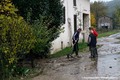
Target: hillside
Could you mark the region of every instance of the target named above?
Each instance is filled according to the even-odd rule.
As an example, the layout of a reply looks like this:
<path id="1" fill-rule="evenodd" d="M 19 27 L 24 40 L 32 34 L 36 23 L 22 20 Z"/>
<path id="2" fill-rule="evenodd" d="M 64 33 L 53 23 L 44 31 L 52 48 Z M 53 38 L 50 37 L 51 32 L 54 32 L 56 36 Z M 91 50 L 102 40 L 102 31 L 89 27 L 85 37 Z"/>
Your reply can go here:
<path id="1" fill-rule="evenodd" d="M 105 4 L 108 8 L 108 15 L 111 16 L 112 16 L 113 12 L 115 11 L 115 7 L 118 6 L 120 6 L 120 0 L 114 0 L 112 1 L 106 2 Z"/>

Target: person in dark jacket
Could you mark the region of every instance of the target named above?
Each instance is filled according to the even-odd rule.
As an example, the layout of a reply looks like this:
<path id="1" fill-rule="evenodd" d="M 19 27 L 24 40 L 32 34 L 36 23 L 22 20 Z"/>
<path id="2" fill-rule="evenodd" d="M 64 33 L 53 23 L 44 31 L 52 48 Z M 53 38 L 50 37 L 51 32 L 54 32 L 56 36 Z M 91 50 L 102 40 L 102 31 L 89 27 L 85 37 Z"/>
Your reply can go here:
<path id="1" fill-rule="evenodd" d="M 92 29 L 90 29 L 90 33 L 88 39 L 88 44 L 91 54 L 90 58 L 94 58 L 98 56 L 97 51 L 96 45 L 97 41 L 96 36 L 94 34 Z"/>
<path id="2" fill-rule="evenodd" d="M 81 28 L 79 28 L 74 34 L 72 38 L 73 42 L 73 48 L 72 53 L 68 54 L 67 53 L 67 58 L 72 57 L 74 57 L 72 55 L 75 51 L 76 56 L 79 57 L 81 56 L 78 56 L 79 47 L 78 49 L 78 47 L 79 35 L 81 31 Z"/>

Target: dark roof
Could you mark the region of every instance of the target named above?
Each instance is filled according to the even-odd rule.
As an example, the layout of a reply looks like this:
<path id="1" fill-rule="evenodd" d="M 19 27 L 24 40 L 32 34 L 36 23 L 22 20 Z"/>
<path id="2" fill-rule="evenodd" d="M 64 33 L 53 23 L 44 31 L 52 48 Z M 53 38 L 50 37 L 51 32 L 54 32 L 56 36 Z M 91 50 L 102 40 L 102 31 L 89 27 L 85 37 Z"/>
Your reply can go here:
<path id="1" fill-rule="evenodd" d="M 106 16 L 102 16 L 98 18 L 107 17 L 109 17 L 107 18 L 114 19 L 112 17 Z"/>

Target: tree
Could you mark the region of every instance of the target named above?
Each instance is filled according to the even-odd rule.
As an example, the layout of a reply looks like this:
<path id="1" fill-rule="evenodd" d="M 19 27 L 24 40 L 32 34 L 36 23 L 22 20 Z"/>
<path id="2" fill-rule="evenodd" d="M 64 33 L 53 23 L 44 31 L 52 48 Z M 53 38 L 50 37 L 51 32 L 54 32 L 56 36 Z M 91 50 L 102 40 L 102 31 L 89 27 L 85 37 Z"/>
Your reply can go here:
<path id="1" fill-rule="evenodd" d="M 53 28 L 50 30 L 52 30 L 51 37 L 51 41 L 52 41 L 58 37 L 61 30 L 61 25 L 63 22 L 63 5 L 61 4 L 61 0 L 49 0 L 49 11 L 48 15 L 52 15 L 50 16 L 52 21 L 51 21 L 50 25 L 48 25 L 49 28 Z"/>
<path id="2" fill-rule="evenodd" d="M 11 75 L 15 72 L 14 69 L 18 66 L 16 65 L 18 60 L 20 59 L 20 55 L 24 55 L 23 56 L 28 53 L 29 53 L 29 52 L 34 46 L 35 39 L 33 34 L 32 29 L 23 19 L 22 17 L 17 15 L 16 12 L 17 10 L 13 4 L 12 6 L 11 0 L 4 0 L 0 1 L 0 68 L 1 66 L 0 70 L 0 74 L 3 78 L 2 79 L 6 78 L 4 77 L 9 77 Z"/>
<path id="3" fill-rule="evenodd" d="M 91 14 L 91 26 L 95 26 L 94 27 L 96 26 L 96 21 L 95 16 L 92 12 Z"/>
<path id="4" fill-rule="evenodd" d="M 51 18 L 52 21 L 50 27 L 55 27 L 57 28 L 61 25 L 62 21 L 62 16 L 63 12 L 62 14 L 63 9 L 62 7 L 61 0 L 12 0 L 15 5 L 19 10 L 20 15 L 23 16 L 26 21 L 28 20 L 28 16 L 30 18 L 30 22 L 32 22 L 40 18 L 41 14 L 42 16 L 46 16 L 46 20 L 50 18 Z"/>
<path id="5" fill-rule="evenodd" d="M 45 23 L 44 18 L 44 17 L 39 18 L 42 20 L 36 20 L 32 26 L 33 27 L 34 33 L 36 36 L 36 41 L 35 46 L 32 50 L 33 54 L 33 57 L 34 55 L 36 59 L 36 55 L 38 57 L 44 58 L 42 57 L 47 57 L 48 53 L 50 53 L 51 43 L 51 36 L 52 38 L 51 33 L 52 33 L 50 29 L 48 31 L 47 24 L 47 20 Z"/>
<path id="6" fill-rule="evenodd" d="M 47 46 L 45 45 L 48 43 L 45 43 L 46 44 L 42 47 L 40 47 L 40 46 L 44 44 L 44 43 L 39 42 L 41 39 L 41 37 L 37 37 L 38 35 L 42 36 L 43 34 L 41 30 L 43 27 L 43 26 L 45 27 L 45 31 L 50 33 L 49 34 L 50 37 L 48 42 L 51 44 L 51 42 L 57 38 L 58 37 L 61 30 L 61 25 L 63 21 L 62 17 L 63 13 L 63 8 L 61 7 L 63 7 L 61 3 L 61 0 L 12 0 L 15 5 L 19 10 L 20 15 L 24 17 L 23 18 L 33 26 L 33 28 L 35 28 L 36 30 L 38 28 L 39 29 L 35 31 L 38 43 L 36 41 L 36 47 L 37 48 L 38 45 L 39 47 L 39 49 L 42 49 L 40 50 L 39 50 L 35 49 L 34 47 L 35 50 L 34 50 L 35 53 L 39 53 L 40 54 L 49 52 L 51 45 Z M 46 36 L 46 40 L 48 40 L 47 38 Z M 38 24 L 39 25 L 36 25 L 34 24 Z M 35 26 L 36 26 L 38 27 L 36 28 Z M 36 50 L 37 50 L 38 51 L 35 51 Z M 36 22 L 37 20 L 37 23 Z M 39 21 L 41 22 L 38 22 Z M 45 41 L 45 38 L 44 39 Z"/>
<path id="7" fill-rule="evenodd" d="M 48 15 L 49 7 L 49 0 L 12 0 L 15 5 L 19 10 L 19 14 L 27 21 L 28 17 L 30 18 L 30 22 L 31 22 L 38 19 L 40 15 L 44 15 L 42 16 L 47 15 Z"/>
<path id="8" fill-rule="evenodd" d="M 106 16 L 107 12 L 107 7 L 103 4 L 105 3 L 98 1 L 97 3 L 96 1 L 93 3 L 91 3 L 91 14 L 92 12 L 95 16 L 96 22 L 96 26 L 97 24 L 98 18 L 102 16 Z"/>
<path id="9" fill-rule="evenodd" d="M 120 26 L 120 7 L 118 6 L 116 6 L 116 10 L 115 10 L 113 15 L 114 19 L 113 17 L 114 23 L 115 28 L 119 28 Z"/>
<path id="10" fill-rule="evenodd" d="M 115 10 L 117 4 L 117 6 L 120 6 L 120 0 L 113 0 L 106 2 L 106 6 L 108 7 L 108 14 L 111 18 Z"/>

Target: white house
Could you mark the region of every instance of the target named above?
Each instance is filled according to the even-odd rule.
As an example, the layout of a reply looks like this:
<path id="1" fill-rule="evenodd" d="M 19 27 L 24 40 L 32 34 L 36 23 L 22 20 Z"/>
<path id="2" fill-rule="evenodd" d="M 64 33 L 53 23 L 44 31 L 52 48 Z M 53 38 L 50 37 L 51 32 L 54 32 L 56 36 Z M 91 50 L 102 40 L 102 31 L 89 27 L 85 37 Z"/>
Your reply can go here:
<path id="1" fill-rule="evenodd" d="M 88 33 L 89 35 L 88 29 L 90 26 L 90 0 L 61 0 L 64 6 L 64 10 L 65 14 L 64 12 L 65 21 L 64 25 L 61 27 L 65 29 L 64 30 L 57 39 L 52 42 L 51 54 L 52 53 L 58 51 L 68 46 L 71 46 L 72 42 L 72 36 L 74 33 L 78 28 L 82 28 L 83 31 L 82 32 L 80 35 L 80 40 L 81 42 L 84 38 L 85 41 L 87 41 Z"/>

